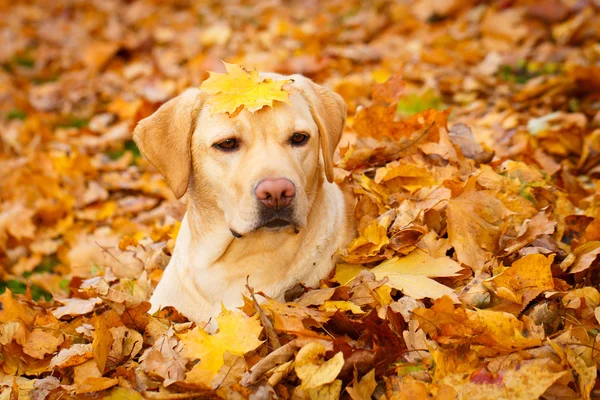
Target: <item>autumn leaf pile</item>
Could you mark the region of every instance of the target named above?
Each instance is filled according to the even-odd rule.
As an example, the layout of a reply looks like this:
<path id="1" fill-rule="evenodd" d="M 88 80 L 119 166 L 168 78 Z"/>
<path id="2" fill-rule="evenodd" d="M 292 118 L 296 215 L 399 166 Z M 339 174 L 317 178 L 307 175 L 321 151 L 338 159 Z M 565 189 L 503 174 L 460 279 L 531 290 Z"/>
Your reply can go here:
<path id="1" fill-rule="evenodd" d="M 600 5 L 594 1 L 415 1 L 247 2 L 122 1 L 0 2 L 0 307 L 0 399 L 105 398 L 109 399 L 254 398 L 305 399 L 588 399 L 599 395 L 596 367 L 600 361 L 600 263 L 600 195 L 598 187 L 600 172 Z M 339 252 L 340 263 L 318 290 L 302 290 L 287 304 L 265 298 L 257 286 L 241 310 L 226 310 L 214 321 L 219 329 L 209 333 L 170 308 L 150 316 L 148 299 L 171 255 L 185 205 L 175 200 L 163 179 L 140 155 L 130 137 L 135 123 L 190 86 L 199 87 L 212 71 L 223 71 L 221 60 L 262 71 L 304 74 L 342 94 L 349 108 L 347 130 L 340 152 L 336 180 L 351 187 L 356 196 L 356 239 Z"/>

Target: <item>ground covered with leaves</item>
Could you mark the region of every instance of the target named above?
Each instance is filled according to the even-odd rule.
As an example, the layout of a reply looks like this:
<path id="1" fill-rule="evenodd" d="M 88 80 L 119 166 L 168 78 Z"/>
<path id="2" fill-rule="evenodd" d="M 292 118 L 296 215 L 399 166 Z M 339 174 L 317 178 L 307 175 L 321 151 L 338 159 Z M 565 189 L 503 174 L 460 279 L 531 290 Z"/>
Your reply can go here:
<path id="1" fill-rule="evenodd" d="M 0 3 L 0 210 L 0 399 L 66 399 L 70 398 L 149 399 L 216 398 L 345 399 L 588 399 L 598 395 L 600 243 L 600 14 L 598 1 L 460 1 L 456 0 L 284 2 L 91 1 L 87 2 L 61 0 L 36 4 Z M 150 316 L 148 298 L 168 262 L 186 205 L 176 201 L 161 176 L 141 157 L 130 137 L 135 123 L 185 88 L 200 85 L 210 71 L 223 71 L 222 60 L 265 71 L 304 74 L 342 94 L 349 107 L 346 144 L 341 148 L 336 180 L 352 187 L 356 196 L 357 237 L 340 255 L 342 262 L 318 290 L 307 290 L 288 304 L 262 298 L 258 288 L 242 310 L 225 311 L 215 320 L 220 330 L 211 335 L 170 308 Z"/>

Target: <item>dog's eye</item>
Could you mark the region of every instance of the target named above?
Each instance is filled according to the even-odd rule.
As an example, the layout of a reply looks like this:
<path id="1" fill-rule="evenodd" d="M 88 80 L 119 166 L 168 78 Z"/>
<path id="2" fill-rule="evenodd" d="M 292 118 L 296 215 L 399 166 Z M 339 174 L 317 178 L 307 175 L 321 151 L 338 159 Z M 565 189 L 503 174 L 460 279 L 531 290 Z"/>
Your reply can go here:
<path id="1" fill-rule="evenodd" d="M 305 144 L 306 144 L 309 139 L 309 135 L 302 133 L 295 133 L 291 136 L 290 141 L 293 146 L 301 146 Z"/>
<path id="2" fill-rule="evenodd" d="M 236 149 L 239 147 L 239 143 L 237 139 L 226 139 L 222 141 L 213 145 L 213 146 L 222 151 L 228 152 Z"/>

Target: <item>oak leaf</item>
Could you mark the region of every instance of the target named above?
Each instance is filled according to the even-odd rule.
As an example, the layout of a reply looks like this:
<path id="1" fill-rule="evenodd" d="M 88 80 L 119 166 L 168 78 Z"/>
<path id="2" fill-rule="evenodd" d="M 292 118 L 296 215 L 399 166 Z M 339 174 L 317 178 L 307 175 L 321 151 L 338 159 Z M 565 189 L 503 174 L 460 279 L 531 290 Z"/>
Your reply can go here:
<path id="1" fill-rule="evenodd" d="M 272 107 L 274 100 L 290 104 L 289 93 L 283 86 L 292 81 L 286 79 L 278 80 L 267 78 L 261 78 L 256 70 L 249 71 L 238 65 L 224 62 L 227 73 L 220 73 L 210 72 L 210 77 L 202 83 L 199 89 L 214 96 L 210 103 L 211 115 L 225 113 L 231 117 L 237 114 L 244 108 L 252 113 L 256 112 L 266 106 Z"/>

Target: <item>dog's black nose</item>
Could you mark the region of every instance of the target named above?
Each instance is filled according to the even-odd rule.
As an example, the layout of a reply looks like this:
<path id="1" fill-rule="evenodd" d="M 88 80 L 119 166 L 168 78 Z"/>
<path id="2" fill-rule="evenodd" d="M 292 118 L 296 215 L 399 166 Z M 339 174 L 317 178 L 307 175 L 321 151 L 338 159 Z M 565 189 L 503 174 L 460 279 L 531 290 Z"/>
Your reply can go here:
<path id="1" fill-rule="evenodd" d="M 264 179 L 255 187 L 255 195 L 259 201 L 269 208 L 280 209 L 286 207 L 291 204 L 295 196 L 295 185 L 288 179 L 281 178 L 277 179 Z"/>

